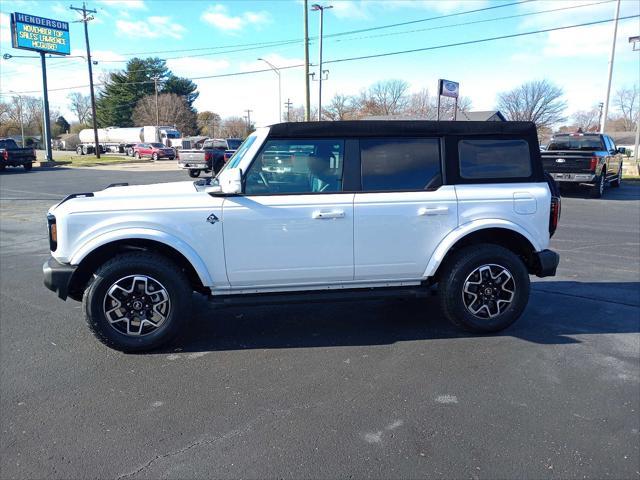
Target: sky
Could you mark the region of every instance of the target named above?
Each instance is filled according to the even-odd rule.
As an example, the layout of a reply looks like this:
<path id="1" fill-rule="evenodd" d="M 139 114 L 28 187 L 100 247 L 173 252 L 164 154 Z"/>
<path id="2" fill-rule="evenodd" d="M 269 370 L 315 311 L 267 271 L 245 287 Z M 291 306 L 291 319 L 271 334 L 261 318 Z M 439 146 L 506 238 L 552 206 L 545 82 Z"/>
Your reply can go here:
<path id="1" fill-rule="evenodd" d="M 323 105 L 335 94 L 357 94 L 378 80 L 401 79 L 408 82 L 413 93 L 426 88 L 435 94 L 439 77 L 460 82 L 460 94 L 470 98 L 473 110 L 493 110 L 499 94 L 530 80 L 548 79 L 563 88 L 570 113 L 591 108 L 605 98 L 614 22 L 511 38 L 359 60 L 331 62 L 337 60 L 452 44 L 614 18 L 616 0 L 493 0 L 328 0 L 322 4 L 333 6 L 324 13 L 323 70 L 330 70 L 323 84 Z M 155 56 L 167 59 L 167 65 L 176 75 L 193 78 L 269 69 L 260 57 L 280 68 L 304 63 L 302 0 L 255 1 L 145 0 L 90 0 L 86 6 L 97 11 L 89 26 L 95 80 L 98 84 L 108 71 L 124 68 L 129 58 Z M 12 92 L 41 96 L 40 60 L 31 52 L 11 48 L 9 17 L 13 11 L 70 22 L 71 56 L 85 56 L 84 31 L 77 14 L 69 9 L 69 0 L 57 1 L 12 0 L 0 2 L 0 53 L 16 55 L 8 60 L 0 59 L 0 91 L 4 100 Z M 195 80 L 200 94 L 194 106 L 199 110 L 212 110 L 224 117 L 246 115 L 245 110 L 252 110 L 251 117 L 258 127 L 278 121 L 278 77 L 271 70 L 258 73 Z M 67 107 L 67 95 L 74 90 L 89 94 L 86 61 L 82 58 L 56 58 L 47 60 L 51 106 L 59 109 L 69 121 L 75 120 Z M 640 83 L 640 53 L 633 52 L 627 38 L 640 34 L 640 18 L 619 21 L 611 91 Z M 282 99 L 302 106 L 304 99 L 304 68 L 281 69 Z M 640 1 L 622 0 L 620 16 L 640 15 Z M 309 11 L 309 36 L 319 35 L 319 12 Z M 317 71 L 318 43 L 314 38 L 310 45 L 311 72 Z M 311 82 L 312 106 L 318 105 L 318 81 Z M 498 7 L 472 14 L 464 11 Z"/>

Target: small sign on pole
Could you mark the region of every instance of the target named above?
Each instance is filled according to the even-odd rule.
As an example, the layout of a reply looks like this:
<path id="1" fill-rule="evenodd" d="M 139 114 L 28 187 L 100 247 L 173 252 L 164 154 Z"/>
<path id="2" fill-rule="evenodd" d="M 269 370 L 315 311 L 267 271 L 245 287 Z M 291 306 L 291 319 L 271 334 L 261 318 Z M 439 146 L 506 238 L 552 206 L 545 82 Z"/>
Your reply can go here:
<path id="1" fill-rule="evenodd" d="M 452 81 L 443 79 L 439 79 L 438 84 L 438 98 L 437 115 L 437 119 L 440 120 L 440 100 L 441 96 L 449 97 L 455 99 L 455 104 L 453 116 L 453 120 L 456 120 L 457 109 L 459 93 L 459 83 Z"/>
<path id="2" fill-rule="evenodd" d="M 46 63 L 45 54 L 70 55 L 70 47 L 69 26 L 67 22 L 16 12 L 11 14 L 10 20 L 12 44 L 13 48 L 39 52 L 41 57 L 43 92 L 43 117 L 45 149 L 47 161 L 52 161 L 51 138 L 51 130 L 49 114 L 49 106 L 47 86 Z"/>

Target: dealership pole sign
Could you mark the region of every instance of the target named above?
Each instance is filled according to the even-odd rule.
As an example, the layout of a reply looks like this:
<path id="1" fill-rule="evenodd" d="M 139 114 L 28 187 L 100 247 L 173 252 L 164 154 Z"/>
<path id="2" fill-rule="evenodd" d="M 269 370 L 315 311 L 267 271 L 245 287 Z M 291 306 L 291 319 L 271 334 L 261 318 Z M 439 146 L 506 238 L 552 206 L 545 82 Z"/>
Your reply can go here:
<path id="1" fill-rule="evenodd" d="M 455 104 L 453 116 L 453 120 L 456 120 L 457 109 L 459 93 L 459 83 L 452 81 L 443 79 L 439 79 L 438 84 L 438 100 L 437 115 L 437 119 L 440 120 L 440 100 L 442 96 L 456 99 L 455 100 Z"/>
<path id="2" fill-rule="evenodd" d="M 11 19 L 12 47 L 18 49 L 22 49 L 60 55 L 70 55 L 69 25 L 67 22 L 34 16 L 32 15 L 20 13 L 12 13 Z"/>
<path id="3" fill-rule="evenodd" d="M 43 89 L 43 117 L 46 157 L 48 161 L 52 161 L 51 138 L 51 133 L 46 68 L 46 59 L 45 54 L 70 55 L 70 45 L 69 26 L 67 22 L 16 12 L 11 14 L 11 35 L 13 48 L 39 52 L 41 61 Z"/>

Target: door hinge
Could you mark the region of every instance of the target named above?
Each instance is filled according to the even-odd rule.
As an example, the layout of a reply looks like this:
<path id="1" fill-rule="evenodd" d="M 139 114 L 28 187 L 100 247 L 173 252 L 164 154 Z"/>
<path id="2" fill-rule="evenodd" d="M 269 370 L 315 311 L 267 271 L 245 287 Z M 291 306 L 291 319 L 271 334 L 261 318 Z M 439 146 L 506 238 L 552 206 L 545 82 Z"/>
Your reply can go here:
<path id="1" fill-rule="evenodd" d="M 212 224 L 214 224 L 218 222 L 219 221 L 218 217 L 214 214 L 213 213 L 207 217 L 206 221 Z"/>

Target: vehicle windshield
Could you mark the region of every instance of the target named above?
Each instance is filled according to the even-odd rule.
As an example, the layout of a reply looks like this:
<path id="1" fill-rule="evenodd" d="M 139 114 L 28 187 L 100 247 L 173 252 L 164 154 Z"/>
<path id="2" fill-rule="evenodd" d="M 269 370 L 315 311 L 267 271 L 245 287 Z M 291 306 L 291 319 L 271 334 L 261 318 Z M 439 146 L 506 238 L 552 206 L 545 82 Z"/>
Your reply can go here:
<path id="1" fill-rule="evenodd" d="M 242 142 L 240 139 L 227 139 L 227 145 L 229 149 L 234 150 L 238 149 Z"/>
<path id="2" fill-rule="evenodd" d="M 574 150 L 581 151 L 603 151 L 605 149 L 599 137 L 568 137 L 556 137 L 550 142 L 546 149 L 548 151 Z"/>
<path id="3" fill-rule="evenodd" d="M 228 168 L 236 168 L 242 160 L 245 155 L 255 141 L 257 137 L 253 134 L 248 137 L 245 140 L 236 151 L 223 168 L 221 172 Z"/>
<path id="4" fill-rule="evenodd" d="M 161 143 L 151 143 L 150 145 L 155 148 L 165 148 L 165 145 Z"/>
<path id="5" fill-rule="evenodd" d="M 166 137 L 171 139 L 175 139 L 180 138 L 180 132 L 179 132 L 175 130 L 170 130 L 166 132 Z"/>

